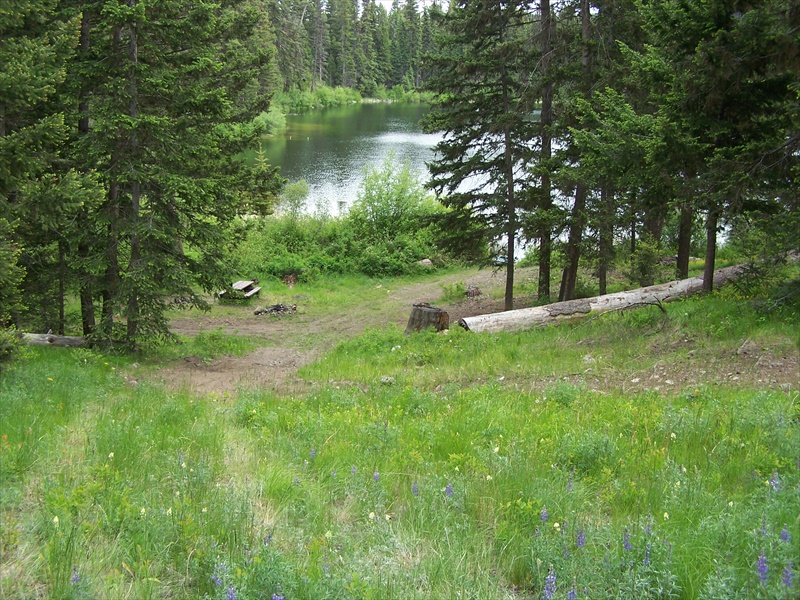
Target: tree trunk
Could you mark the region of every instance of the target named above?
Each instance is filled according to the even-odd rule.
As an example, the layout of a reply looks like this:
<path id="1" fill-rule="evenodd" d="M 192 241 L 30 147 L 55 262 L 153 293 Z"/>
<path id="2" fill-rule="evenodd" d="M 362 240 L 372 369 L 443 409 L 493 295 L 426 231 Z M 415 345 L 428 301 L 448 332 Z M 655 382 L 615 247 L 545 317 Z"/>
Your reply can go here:
<path id="1" fill-rule="evenodd" d="M 607 278 L 608 272 L 613 256 L 614 216 L 614 207 L 612 204 L 614 200 L 614 194 L 610 193 L 609 186 L 605 184 L 601 186 L 600 209 L 599 238 L 598 244 L 599 246 L 599 262 L 598 267 L 599 295 L 605 295 L 607 291 Z"/>
<path id="2" fill-rule="evenodd" d="M 683 203 L 680 208 L 680 216 L 678 238 L 678 246 L 676 268 L 678 278 L 688 278 L 688 273 L 691 244 L 692 228 L 694 215 L 692 207 L 687 203 Z"/>
<path id="3" fill-rule="evenodd" d="M 441 309 L 425 304 L 414 304 L 404 335 L 409 335 L 414 332 L 418 332 L 432 327 L 438 332 L 449 328 L 449 316 L 447 312 Z"/>
<path id="4" fill-rule="evenodd" d="M 593 298 L 560 302 L 542 306 L 464 318 L 459 321 L 459 325 L 470 331 L 483 332 L 517 331 L 548 325 L 594 313 L 631 308 L 642 305 L 663 303 L 683 298 L 703 291 L 705 281 L 701 276 L 692 278 Z M 719 286 L 736 278 L 744 269 L 743 264 L 722 269 L 713 274 L 714 283 Z"/>
<path id="5" fill-rule="evenodd" d="M 716 250 L 718 215 L 715 209 L 710 209 L 707 216 L 706 223 L 706 247 L 705 264 L 703 278 L 703 286 L 702 291 L 709 294 L 713 289 L 715 281 L 714 274 Z"/>
<path id="6" fill-rule="evenodd" d="M 551 181 L 549 172 L 552 153 L 552 135 L 553 115 L 552 111 L 553 87 L 551 70 L 552 50 L 552 41 L 554 25 L 550 4 L 550 0 L 541 0 L 540 5 L 542 24 L 542 70 L 545 83 L 542 90 L 542 104 L 540 116 L 541 134 L 540 162 L 545 166 L 541 176 L 540 221 L 538 229 L 539 246 L 538 275 L 538 299 L 550 299 L 550 290 L 552 241 L 552 230 L 549 213 L 552 208 Z"/>
<path id="7" fill-rule="evenodd" d="M 127 312 L 127 341 L 130 347 L 134 347 L 137 339 L 139 320 L 139 281 L 141 277 L 141 247 L 139 231 L 139 225 L 141 206 L 141 191 L 139 181 L 134 177 L 130 184 L 130 218 L 132 227 L 130 237 L 130 253 L 128 274 L 133 283 L 132 287 L 127 290 L 128 295 Z M 130 152 L 136 158 L 139 151 L 139 141 L 137 131 L 139 111 L 137 77 L 138 79 L 138 40 L 136 23 L 132 21 L 129 25 L 130 32 L 129 51 L 129 79 L 128 83 L 129 103 L 128 110 L 133 126 L 130 136 Z M 128 4 L 132 7 L 138 4 L 138 0 L 130 0 Z"/>
<path id="8" fill-rule="evenodd" d="M 517 232 L 514 169 L 512 151 L 511 133 L 507 124 L 504 128 L 504 154 L 506 186 L 507 220 L 507 231 L 506 284 L 504 298 L 504 310 L 513 310 L 513 298 L 515 259 L 515 244 Z M 504 115 L 510 113 L 509 87 L 506 69 L 504 63 L 501 67 L 503 111 Z M 503 41 L 503 32 L 501 31 L 501 44 Z"/>
<path id="9" fill-rule="evenodd" d="M 585 214 L 587 191 L 585 184 L 579 182 L 576 187 L 576 192 L 570 225 L 567 249 L 567 266 L 564 268 L 559 296 L 560 301 L 570 300 L 574 298 L 581 250 L 582 236 L 586 221 Z"/>
<path id="10" fill-rule="evenodd" d="M 20 339 L 24 342 L 30 345 L 45 346 L 70 347 L 82 347 L 85 343 L 85 338 L 59 335 L 43 334 L 35 334 L 25 333 L 20 335 Z"/>

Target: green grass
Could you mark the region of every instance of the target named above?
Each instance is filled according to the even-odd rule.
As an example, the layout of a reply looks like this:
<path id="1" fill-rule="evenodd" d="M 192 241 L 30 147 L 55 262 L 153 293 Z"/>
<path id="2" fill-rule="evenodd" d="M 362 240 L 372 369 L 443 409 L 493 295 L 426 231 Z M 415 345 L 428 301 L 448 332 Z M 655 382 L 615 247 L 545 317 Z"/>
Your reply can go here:
<path id="1" fill-rule="evenodd" d="M 352 598 L 541 598 L 550 572 L 560 599 L 572 591 L 593 598 L 796 598 L 800 560 L 800 406 L 796 384 L 788 389 L 712 380 L 657 390 L 629 384 L 634 377 L 660 369 L 724 361 L 748 341 L 796 357 L 797 313 L 760 314 L 731 292 L 667 305 L 611 314 L 581 323 L 514 334 L 478 335 L 459 330 L 406 337 L 395 327 L 373 330 L 341 344 L 301 372 L 307 380 L 320 382 L 309 395 L 288 397 L 250 390 L 227 403 L 142 383 L 132 387 L 124 376 L 129 360 L 81 350 L 30 349 L 0 376 L 0 598 L 227 598 L 268 598 L 279 590 L 287 599 Z M 349 281 L 316 297 L 331 308 L 348 306 L 347 297 L 384 293 L 375 284 Z M 216 332 L 188 342 L 198 356 L 246 351 L 236 340 Z M 768 570 L 763 585 L 756 567 L 762 554 Z M 790 589 L 783 581 L 787 567 L 795 579 Z"/>

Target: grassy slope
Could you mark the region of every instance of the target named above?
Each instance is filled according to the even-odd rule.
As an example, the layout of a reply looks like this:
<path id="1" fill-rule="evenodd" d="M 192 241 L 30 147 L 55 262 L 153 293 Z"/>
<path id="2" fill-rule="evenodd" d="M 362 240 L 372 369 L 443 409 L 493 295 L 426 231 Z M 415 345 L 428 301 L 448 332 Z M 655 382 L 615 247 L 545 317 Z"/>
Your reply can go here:
<path id="1" fill-rule="evenodd" d="M 797 378 L 789 389 L 725 377 L 737 352 L 750 343 L 797 362 L 797 314 L 761 316 L 745 302 L 725 294 L 668 305 L 666 315 L 652 308 L 601 317 L 590 322 L 517 334 L 478 336 L 455 329 L 446 335 L 421 334 L 407 339 L 392 326 L 343 343 L 303 371 L 304 378 L 320 382 L 308 397 L 280 397 L 249 390 L 229 404 L 145 384 L 129 385 L 121 375 L 127 361 L 82 351 L 33 350 L 0 378 L 0 597 L 261 598 L 279 592 L 290 598 L 540 598 L 550 577 L 557 598 L 589 590 L 589 598 L 696 597 L 791 598 L 800 582 L 785 583 L 800 567 L 800 413 Z M 218 336 L 197 341 L 204 353 L 226 342 Z"/>

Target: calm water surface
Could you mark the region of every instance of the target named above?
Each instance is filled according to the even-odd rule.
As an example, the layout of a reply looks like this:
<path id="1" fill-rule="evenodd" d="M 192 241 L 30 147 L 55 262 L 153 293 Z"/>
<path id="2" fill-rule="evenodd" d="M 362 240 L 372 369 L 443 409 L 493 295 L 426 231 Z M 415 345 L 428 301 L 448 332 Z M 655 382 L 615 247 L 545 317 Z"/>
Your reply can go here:
<path id="1" fill-rule="evenodd" d="M 399 164 L 406 160 L 424 182 L 428 175 L 425 163 L 433 158 L 433 147 L 442 137 L 437 134 L 423 134 L 419 126 L 419 121 L 428 109 L 425 105 L 377 103 L 344 106 L 287 117 L 287 128 L 284 136 L 271 139 L 263 144 L 264 152 L 271 163 L 281 167 L 281 174 L 290 181 L 305 179 L 309 185 L 308 211 L 326 210 L 334 216 L 351 205 L 356 198 L 367 166 L 380 167 L 389 156 Z"/>

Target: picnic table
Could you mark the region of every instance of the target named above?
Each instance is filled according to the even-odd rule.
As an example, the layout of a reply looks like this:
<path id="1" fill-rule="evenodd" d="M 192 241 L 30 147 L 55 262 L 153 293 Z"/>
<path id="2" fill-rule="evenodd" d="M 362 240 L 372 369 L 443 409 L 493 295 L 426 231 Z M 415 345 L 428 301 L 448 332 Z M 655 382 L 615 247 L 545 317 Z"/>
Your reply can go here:
<path id="1" fill-rule="evenodd" d="M 257 279 L 252 280 L 242 280 L 232 283 L 229 289 L 224 290 L 218 293 L 219 300 L 235 301 L 242 300 L 246 300 L 259 295 L 261 288 L 257 284 L 259 283 Z"/>

